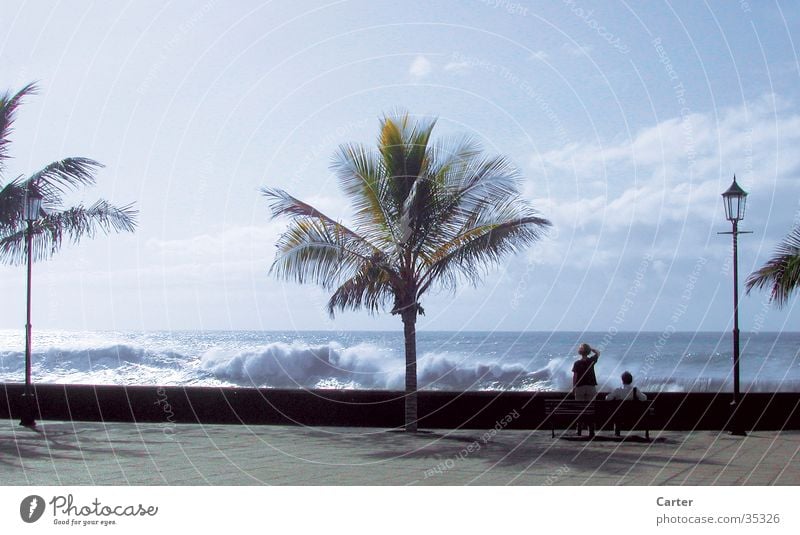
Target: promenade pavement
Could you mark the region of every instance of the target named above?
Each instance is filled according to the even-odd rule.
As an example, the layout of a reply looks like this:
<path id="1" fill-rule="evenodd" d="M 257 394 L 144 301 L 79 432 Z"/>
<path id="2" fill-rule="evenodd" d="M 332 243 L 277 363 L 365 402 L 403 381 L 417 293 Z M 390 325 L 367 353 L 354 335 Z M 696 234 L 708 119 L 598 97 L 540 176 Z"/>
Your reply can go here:
<path id="1" fill-rule="evenodd" d="M 566 435 L 552 439 L 549 431 L 491 430 L 427 430 L 414 435 L 387 429 L 277 426 L 197 425 L 72 422 L 40 422 L 36 429 L 21 428 L 16 421 L 0 420 L 0 484 L 9 485 L 510 485 L 800 485 L 800 432 L 753 431 L 745 439 L 714 431 L 654 432 L 649 443 L 636 434 L 620 441 L 607 431 L 592 440 Z"/>

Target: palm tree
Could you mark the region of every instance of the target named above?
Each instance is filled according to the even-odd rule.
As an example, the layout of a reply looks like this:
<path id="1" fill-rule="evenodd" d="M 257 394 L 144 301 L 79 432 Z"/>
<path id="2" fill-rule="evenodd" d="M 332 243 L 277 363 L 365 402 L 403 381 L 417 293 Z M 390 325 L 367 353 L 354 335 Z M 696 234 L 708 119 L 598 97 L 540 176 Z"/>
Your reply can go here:
<path id="1" fill-rule="evenodd" d="M 770 300 L 780 307 L 786 304 L 791 294 L 800 284 L 800 226 L 793 229 L 777 247 L 773 256 L 760 269 L 749 275 L 746 281 L 746 288 L 748 295 L 753 288 L 763 289 L 767 287 L 771 288 Z"/>
<path id="2" fill-rule="evenodd" d="M 279 189 L 264 188 L 262 192 L 269 200 L 273 217 L 288 216 L 292 222 L 277 243 L 278 252 L 270 271 L 283 279 L 315 283 L 332 292 L 327 311 L 366 309 L 372 313 L 390 307 L 391 314 L 401 316 L 404 328 L 405 356 L 405 430 L 415 432 L 417 424 L 416 320 L 424 312 L 419 300 L 429 290 L 436 287 L 453 290 L 461 280 L 477 284 L 487 269 L 508 255 L 538 240 L 550 223 L 539 216 L 522 198 L 518 190 L 519 175 L 505 157 L 482 157 L 480 147 L 468 138 L 449 144 L 431 142 L 431 133 L 436 121 L 413 121 L 406 115 L 382 118 L 377 150 L 354 144 L 341 146 L 332 163 L 343 191 L 355 209 L 352 229 Z"/>
<path id="3" fill-rule="evenodd" d="M 65 234 L 75 243 L 85 236 L 93 237 L 98 229 L 107 233 L 111 231 L 134 231 L 136 224 L 136 211 L 131 204 L 117 207 L 102 199 L 87 207 L 81 204 L 63 209 L 63 195 L 69 191 L 95 183 L 95 173 L 103 165 L 89 158 L 73 157 L 53 162 L 28 177 L 18 176 L 5 183 L 6 162 L 10 159 L 8 150 L 16 112 L 24 97 L 37 93 L 37 86 L 31 83 L 13 95 L 7 92 L 0 96 L 0 262 L 12 264 L 23 263 L 26 258 L 26 224 L 22 217 L 25 197 L 29 193 L 43 197 L 41 216 L 31 225 L 32 255 L 35 261 L 49 257 L 59 249 Z"/>

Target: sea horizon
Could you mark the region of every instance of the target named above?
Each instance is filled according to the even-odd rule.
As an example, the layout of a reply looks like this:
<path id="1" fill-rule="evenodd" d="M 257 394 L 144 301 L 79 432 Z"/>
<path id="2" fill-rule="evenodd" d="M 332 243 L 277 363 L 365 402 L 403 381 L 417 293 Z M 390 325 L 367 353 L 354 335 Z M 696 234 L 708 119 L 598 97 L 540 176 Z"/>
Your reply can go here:
<path id="1" fill-rule="evenodd" d="M 68 332 L 78 333 L 91 332 L 103 333 L 124 332 L 133 333 L 156 332 L 162 333 L 171 332 L 179 333 L 186 332 L 198 333 L 231 332 L 247 332 L 280 333 L 290 332 L 305 333 L 336 333 L 341 332 L 364 333 L 403 333 L 403 328 L 393 329 L 293 329 L 215 328 L 208 329 L 196 328 L 187 328 L 169 329 L 165 328 L 151 329 L 126 329 L 120 328 L 98 329 L 47 328 L 33 329 L 32 336 L 35 337 L 37 333 Z M 558 334 L 607 334 L 610 330 L 576 330 L 568 329 L 546 330 L 482 329 L 435 329 L 431 330 L 417 328 L 416 332 L 435 333 L 458 333 L 481 334 L 504 333 L 543 334 L 549 333 Z M 677 334 L 731 334 L 732 330 L 675 330 L 671 329 L 653 330 L 621 330 L 611 331 L 617 334 L 659 334 L 666 332 Z M 740 335 L 777 334 L 800 334 L 800 330 L 746 330 L 740 329 Z M 25 332 L 24 328 L 0 328 L 0 333 Z"/>

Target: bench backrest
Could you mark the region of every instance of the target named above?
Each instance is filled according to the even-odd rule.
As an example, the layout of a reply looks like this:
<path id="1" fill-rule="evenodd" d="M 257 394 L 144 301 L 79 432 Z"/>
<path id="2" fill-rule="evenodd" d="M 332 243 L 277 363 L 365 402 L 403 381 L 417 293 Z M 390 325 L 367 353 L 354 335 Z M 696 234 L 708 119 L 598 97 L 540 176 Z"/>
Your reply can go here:
<path id="1" fill-rule="evenodd" d="M 559 399 L 547 399 L 545 402 L 545 413 L 548 415 L 556 414 L 561 415 L 575 415 L 591 413 L 595 412 L 595 401 L 557 400 Z"/>
<path id="2" fill-rule="evenodd" d="M 602 405 L 603 411 L 609 414 L 619 413 L 623 413 L 631 415 L 639 414 L 642 415 L 652 415 L 654 412 L 652 400 L 643 401 L 637 400 L 627 400 L 623 401 L 617 400 L 611 400 L 607 401 L 603 400 Z"/>
<path id="3" fill-rule="evenodd" d="M 585 414 L 591 412 L 597 412 L 610 417 L 616 416 L 635 417 L 641 417 L 653 415 L 654 411 L 651 400 L 644 401 L 634 400 L 619 401 L 615 400 L 605 401 L 607 400 L 579 401 L 567 399 L 545 399 L 545 414 L 548 415 L 556 414 L 560 415 L 577 414 Z"/>

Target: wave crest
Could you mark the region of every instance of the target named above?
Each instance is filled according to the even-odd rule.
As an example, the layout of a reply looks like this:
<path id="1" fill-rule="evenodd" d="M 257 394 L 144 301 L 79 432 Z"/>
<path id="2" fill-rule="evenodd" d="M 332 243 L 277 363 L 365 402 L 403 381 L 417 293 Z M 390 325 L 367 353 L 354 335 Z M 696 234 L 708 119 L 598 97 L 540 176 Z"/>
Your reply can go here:
<path id="1" fill-rule="evenodd" d="M 405 364 L 402 352 L 366 342 L 346 347 L 336 343 L 312 345 L 297 340 L 292 343 L 276 342 L 246 350 L 216 346 L 199 354 L 189 355 L 161 348 L 157 350 L 134 344 L 119 343 L 81 348 L 67 344 L 33 352 L 33 373 L 35 382 L 101 384 L 230 386 L 296 388 L 373 389 L 404 390 Z M 570 391 L 572 356 L 551 358 L 543 367 L 531 371 L 524 364 L 476 360 L 472 355 L 456 352 L 441 351 L 420 353 L 417 363 L 418 388 L 426 390 L 455 390 Z M 683 375 L 636 376 L 637 386 L 648 392 L 728 392 L 732 389 L 726 377 L 687 377 Z M 779 379 L 758 377 L 742 381 L 742 392 L 800 391 L 800 381 L 794 377 Z M 22 382 L 24 375 L 24 353 L 17 351 L 0 351 L 0 381 Z M 620 363 L 604 357 L 602 369 L 607 374 L 598 377 L 601 391 L 609 391 L 618 385 Z"/>
<path id="2" fill-rule="evenodd" d="M 242 385 L 255 386 L 322 388 L 334 385 L 347 385 L 354 388 L 385 389 L 404 389 L 405 366 L 403 360 L 390 350 L 368 344 L 361 344 L 344 348 L 336 344 L 311 346 L 300 343 L 289 344 L 277 342 L 249 351 L 234 351 L 215 348 L 208 351 L 201 357 L 200 367 L 220 379 Z M 418 384 L 420 389 L 487 389 L 495 385 L 509 385 L 531 380 L 531 374 L 521 364 L 502 364 L 494 362 L 466 364 L 456 355 L 437 353 L 425 353 L 418 358 Z M 543 380 L 549 377 L 549 373 L 543 370 L 535 380 Z"/>

